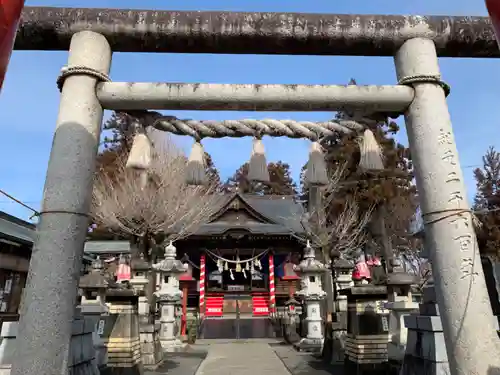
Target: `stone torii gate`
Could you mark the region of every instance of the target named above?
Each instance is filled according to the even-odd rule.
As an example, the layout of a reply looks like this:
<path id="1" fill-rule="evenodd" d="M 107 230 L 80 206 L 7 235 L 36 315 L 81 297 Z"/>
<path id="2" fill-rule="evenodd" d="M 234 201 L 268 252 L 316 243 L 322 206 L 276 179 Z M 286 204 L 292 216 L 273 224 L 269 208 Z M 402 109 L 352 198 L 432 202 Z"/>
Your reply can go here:
<path id="1" fill-rule="evenodd" d="M 14 47 L 18 50 L 69 50 L 68 73 L 62 87 L 60 106 L 44 191 L 43 203 L 25 296 L 18 339 L 18 354 L 12 366 L 12 375 L 64 374 L 66 370 L 77 282 L 87 228 L 93 175 L 104 109 L 123 110 L 146 109 L 306 110 L 313 111 L 355 109 L 396 114 L 404 114 L 432 262 L 434 278 L 452 375 L 486 374 L 491 375 L 500 373 L 499 345 L 484 279 L 461 170 L 437 60 L 437 56 L 460 57 L 498 57 L 499 53 L 489 19 L 481 17 L 442 17 L 203 12 L 184 12 L 26 7 Z M 398 84 L 391 86 L 370 86 L 196 85 L 180 84 L 174 91 L 169 84 L 108 82 L 112 52 L 155 52 L 394 56 Z M 183 134 L 197 132 L 204 125 L 174 124 L 167 122 L 163 129 Z M 301 136 L 292 125 L 284 123 L 283 132 L 272 126 L 262 127 L 263 134 Z M 334 128 L 343 128 L 341 123 L 302 125 L 322 134 Z M 231 126 L 205 123 L 211 130 L 210 136 L 222 136 Z"/>

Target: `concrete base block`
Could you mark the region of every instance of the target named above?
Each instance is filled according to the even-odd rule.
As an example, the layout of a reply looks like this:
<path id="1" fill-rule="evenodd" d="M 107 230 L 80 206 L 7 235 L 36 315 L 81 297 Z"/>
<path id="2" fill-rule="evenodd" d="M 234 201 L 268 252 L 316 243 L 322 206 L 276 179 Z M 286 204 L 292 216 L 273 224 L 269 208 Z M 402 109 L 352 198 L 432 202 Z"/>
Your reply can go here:
<path id="1" fill-rule="evenodd" d="M 187 344 L 182 342 L 178 339 L 174 339 L 176 340 L 160 340 L 161 347 L 163 352 L 169 353 L 182 352 L 184 351 L 187 345 Z"/>
<path id="2" fill-rule="evenodd" d="M 407 355 L 404 359 L 403 364 L 400 375 L 419 375 L 423 374 L 428 375 L 449 375 L 450 373 L 448 362 L 437 362 L 431 361 L 427 359 Z"/>

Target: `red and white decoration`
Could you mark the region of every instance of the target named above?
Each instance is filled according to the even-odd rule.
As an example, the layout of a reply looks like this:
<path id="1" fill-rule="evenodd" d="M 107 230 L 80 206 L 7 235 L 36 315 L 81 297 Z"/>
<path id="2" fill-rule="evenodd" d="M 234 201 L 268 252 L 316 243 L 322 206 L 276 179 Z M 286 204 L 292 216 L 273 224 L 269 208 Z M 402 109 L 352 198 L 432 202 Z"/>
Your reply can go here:
<path id="1" fill-rule="evenodd" d="M 254 293 L 252 296 L 252 308 L 253 316 L 268 316 L 269 314 L 269 306 L 268 308 L 269 301 L 269 297 L 267 293 Z"/>
<path id="2" fill-rule="evenodd" d="M 205 310 L 205 277 L 206 257 L 203 253 L 200 257 L 200 270 L 199 291 L 199 309 L 200 315 L 204 316 Z"/>
<path id="3" fill-rule="evenodd" d="M 206 307 L 205 316 L 208 317 L 223 317 L 224 295 L 222 294 L 208 294 L 206 300 Z"/>
<path id="4" fill-rule="evenodd" d="M 270 313 L 274 313 L 275 311 L 276 302 L 275 291 L 275 285 L 274 264 L 274 258 L 273 254 L 269 254 L 269 285 L 270 289 L 269 302 L 269 309 Z"/>

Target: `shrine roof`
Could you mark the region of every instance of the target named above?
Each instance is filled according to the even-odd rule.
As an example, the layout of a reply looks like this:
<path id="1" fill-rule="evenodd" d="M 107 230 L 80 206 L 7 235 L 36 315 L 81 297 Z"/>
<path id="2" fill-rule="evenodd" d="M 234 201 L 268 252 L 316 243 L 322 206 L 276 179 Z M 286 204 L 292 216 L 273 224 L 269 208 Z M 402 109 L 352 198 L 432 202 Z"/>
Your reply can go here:
<path id="1" fill-rule="evenodd" d="M 35 225 L 33 224 L 3 212 L 0 211 L 0 236 L 12 241 L 16 242 L 20 242 L 24 244 L 32 244 L 34 240 L 35 236 Z"/>
<path id="2" fill-rule="evenodd" d="M 31 248 L 34 242 L 36 234 L 36 225 L 1 211 L 0 212 L 0 238 Z M 84 255 L 83 261 L 89 263 L 94 259 L 88 255 Z"/>
<path id="3" fill-rule="evenodd" d="M 235 193 L 221 196 L 218 208 L 212 217 L 209 223 L 202 225 L 195 234 L 198 235 L 213 235 L 222 234 L 227 231 L 232 230 L 245 230 L 253 234 L 273 235 L 280 235 L 296 233 L 301 233 L 304 231 L 301 222 L 304 212 L 303 206 L 295 200 L 293 196 L 258 195 Z M 242 218 L 238 217 L 233 217 L 229 218 L 224 215 L 231 210 L 241 213 Z"/>
<path id="4" fill-rule="evenodd" d="M 194 235 L 203 236 L 211 236 L 220 235 L 232 230 L 242 230 L 254 235 L 283 235 L 300 234 L 304 232 L 301 222 L 304 212 L 303 206 L 291 196 L 281 196 L 269 195 L 263 196 L 235 193 L 220 195 L 216 202 L 216 207 L 210 221 L 199 228 Z M 101 241 L 94 240 L 85 242 L 85 254 L 122 254 L 130 253 L 130 241 L 114 240 L 107 240 Z M 231 211 L 233 212 L 233 216 L 226 216 Z"/>

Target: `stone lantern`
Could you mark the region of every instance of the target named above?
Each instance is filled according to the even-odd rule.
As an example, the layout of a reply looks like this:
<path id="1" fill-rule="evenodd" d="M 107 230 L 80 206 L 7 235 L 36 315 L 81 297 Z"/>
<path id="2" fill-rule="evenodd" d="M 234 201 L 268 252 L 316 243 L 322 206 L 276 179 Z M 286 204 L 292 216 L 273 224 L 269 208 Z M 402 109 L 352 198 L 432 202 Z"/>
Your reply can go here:
<path id="1" fill-rule="evenodd" d="M 164 259 L 158 263 L 151 265 L 153 269 L 160 273 L 161 279 L 159 290 L 155 292 L 160 307 L 161 315 L 160 322 L 161 326 L 160 333 L 160 339 L 161 345 L 164 351 L 174 351 L 183 345 L 179 339 L 175 328 L 176 324 L 176 307 L 181 301 L 183 294 L 179 287 L 179 277 L 187 271 L 183 263 L 176 259 L 176 249 L 171 241 L 165 249 Z"/>
<path id="2" fill-rule="evenodd" d="M 91 263 L 90 272 L 79 279 L 79 287 L 82 292 L 81 302 L 79 308 L 81 314 L 94 326 L 93 339 L 93 344 L 96 351 L 96 364 L 101 367 L 107 364 L 107 349 L 105 344 L 101 337 L 103 333 L 105 322 L 104 316 L 109 315 L 109 309 L 106 303 L 106 292 L 111 288 L 115 289 L 119 287 L 105 270 L 103 261 L 98 257 Z"/>
<path id="3" fill-rule="evenodd" d="M 150 270 L 150 266 L 146 260 L 145 261 L 144 256 L 141 252 L 141 254 L 137 256 L 133 256 L 131 262 L 131 275 L 132 273 L 130 283 L 132 287 L 139 295 L 138 307 L 138 311 L 140 322 L 146 324 L 152 322 L 154 320 L 150 313 L 150 301 L 147 300 L 146 293 L 146 288 L 150 281 L 148 277 L 148 273 Z"/>
<path id="4" fill-rule="evenodd" d="M 400 259 L 394 257 L 391 261 L 391 271 L 387 277 L 388 302 L 385 304 L 385 308 L 389 310 L 389 332 L 390 340 L 388 346 L 388 353 L 389 359 L 393 360 L 402 361 L 405 354 L 405 350 L 407 342 L 408 331 L 404 323 L 404 317 L 413 313 L 418 312 L 418 303 L 412 301 L 411 287 L 419 282 L 418 277 L 407 273 L 402 267 Z"/>
<path id="5" fill-rule="evenodd" d="M 306 337 L 301 339 L 296 345 L 297 350 L 314 351 L 321 351 L 323 346 L 324 340 L 321 312 L 321 301 L 326 297 L 326 293 L 323 289 L 322 284 L 322 276 L 327 271 L 327 267 L 322 263 L 315 259 L 315 252 L 308 240 L 304 253 L 303 259 L 295 269 L 298 271 L 301 277 L 301 289 L 294 294 L 298 299 L 303 301 L 306 311 Z"/>
<path id="6" fill-rule="evenodd" d="M 81 277 L 79 283 L 79 287 L 82 291 L 81 306 L 81 312 L 90 315 L 100 315 L 105 313 L 109 310 L 106 305 L 106 292 L 108 288 L 114 288 L 118 286 L 106 273 L 104 267 L 104 263 L 99 256 L 91 263 L 91 268 L 89 273 Z"/>
<path id="7" fill-rule="evenodd" d="M 332 265 L 332 269 L 334 273 L 334 280 L 336 287 L 337 295 L 336 293 L 337 305 L 336 312 L 342 312 L 347 311 L 347 296 L 339 293 L 342 290 L 347 289 L 351 287 L 353 283 L 352 278 L 352 272 L 354 268 L 354 264 L 348 260 L 341 258 L 339 258 L 334 261 Z"/>

